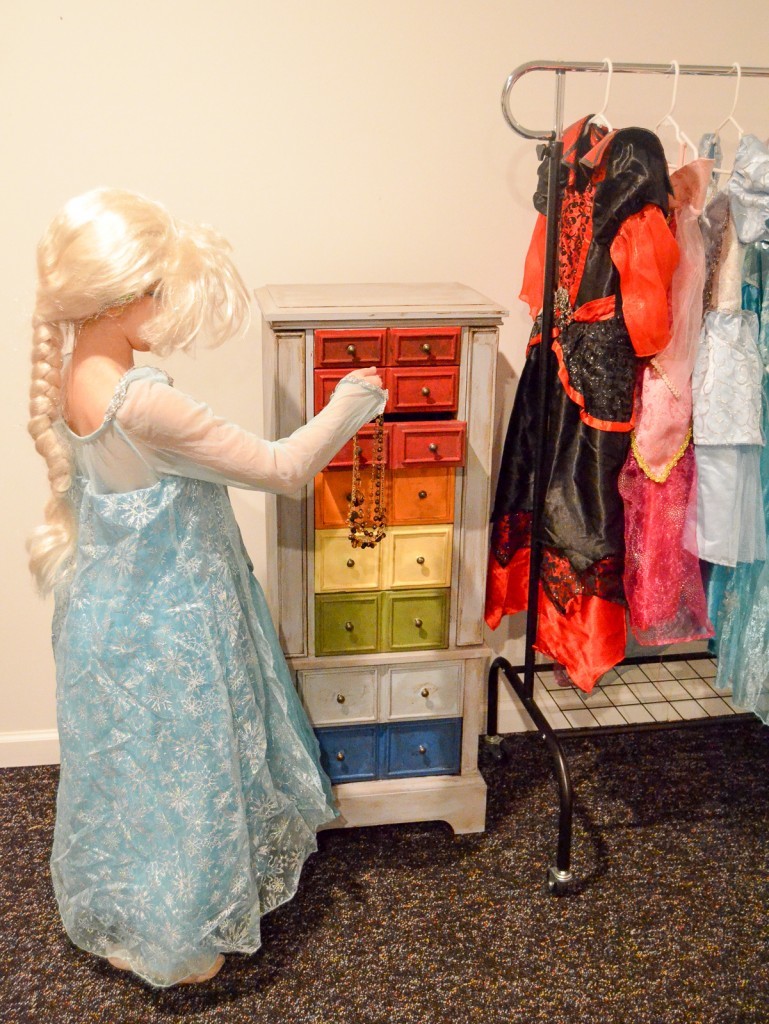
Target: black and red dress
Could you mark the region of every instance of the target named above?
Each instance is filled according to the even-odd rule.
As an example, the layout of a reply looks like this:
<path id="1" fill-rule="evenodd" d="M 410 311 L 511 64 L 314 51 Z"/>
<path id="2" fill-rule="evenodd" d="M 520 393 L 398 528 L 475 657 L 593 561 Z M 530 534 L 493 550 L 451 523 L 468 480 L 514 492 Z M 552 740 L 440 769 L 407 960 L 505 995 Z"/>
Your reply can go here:
<path id="1" fill-rule="evenodd" d="M 659 353 L 670 341 L 669 291 L 679 252 L 666 220 L 670 187 L 665 155 L 659 139 L 646 129 L 631 128 L 609 133 L 584 118 L 565 132 L 555 321 L 549 415 L 545 465 L 546 494 L 542 518 L 543 558 L 540 580 L 537 649 L 565 666 L 573 682 L 588 691 L 599 677 L 624 657 L 626 642 L 625 598 L 623 588 L 624 518 L 617 480 L 628 451 L 633 421 L 634 389 L 641 359 Z M 485 619 L 495 629 L 503 616 L 527 608 L 537 390 L 543 297 L 547 190 L 545 161 L 540 168 L 540 185 L 533 201 L 539 215 L 527 256 L 521 298 L 528 303 L 535 322 L 507 433 L 492 518 L 492 532 Z"/>

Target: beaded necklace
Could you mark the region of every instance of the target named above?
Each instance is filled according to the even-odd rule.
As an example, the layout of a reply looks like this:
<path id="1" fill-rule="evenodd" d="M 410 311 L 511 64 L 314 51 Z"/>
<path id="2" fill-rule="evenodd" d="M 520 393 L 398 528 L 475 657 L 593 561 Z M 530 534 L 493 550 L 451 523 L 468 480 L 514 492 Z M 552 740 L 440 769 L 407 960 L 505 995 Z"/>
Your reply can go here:
<path id="1" fill-rule="evenodd" d="M 362 452 L 357 433 L 353 439 L 352 485 L 349 500 L 348 514 L 346 523 L 349 528 L 349 539 L 353 548 L 372 548 L 385 537 L 386 517 L 386 509 L 383 504 L 384 478 L 384 418 L 382 414 L 375 419 L 374 450 L 369 495 L 370 522 L 366 516 L 365 501 L 362 489 L 360 459 Z"/>

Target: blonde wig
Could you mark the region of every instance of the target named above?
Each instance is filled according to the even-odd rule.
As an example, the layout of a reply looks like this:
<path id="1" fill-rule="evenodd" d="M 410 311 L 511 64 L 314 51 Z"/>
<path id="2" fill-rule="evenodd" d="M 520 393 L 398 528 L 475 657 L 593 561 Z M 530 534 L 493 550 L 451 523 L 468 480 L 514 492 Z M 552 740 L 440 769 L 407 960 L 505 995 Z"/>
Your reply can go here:
<path id="1" fill-rule="evenodd" d="M 248 293 L 229 255 L 229 244 L 210 227 L 190 225 L 173 218 L 163 206 L 130 191 L 103 188 L 72 199 L 54 219 L 39 244 L 37 254 L 38 286 L 33 321 L 32 371 L 29 430 L 38 452 L 45 458 L 52 493 L 45 510 L 45 523 L 34 531 L 28 543 L 31 570 L 42 593 L 48 592 L 60 577 L 74 549 L 77 519 L 69 497 L 73 466 L 71 452 L 54 425 L 61 417 L 61 370 L 66 339 L 76 335 L 79 324 L 153 290 L 159 312 L 144 324 L 142 335 L 152 352 L 162 356 L 177 350 L 187 350 L 199 339 L 216 346 L 245 328 L 249 311 Z"/>

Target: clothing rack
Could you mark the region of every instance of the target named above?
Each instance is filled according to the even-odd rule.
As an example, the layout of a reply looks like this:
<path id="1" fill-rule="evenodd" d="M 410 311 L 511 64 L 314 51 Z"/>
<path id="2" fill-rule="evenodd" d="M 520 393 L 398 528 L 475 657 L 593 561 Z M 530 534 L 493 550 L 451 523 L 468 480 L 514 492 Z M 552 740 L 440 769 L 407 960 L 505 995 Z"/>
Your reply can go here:
<path id="1" fill-rule="evenodd" d="M 541 343 L 543 347 L 537 382 L 536 441 L 534 455 L 530 558 L 524 665 L 514 667 L 503 657 L 496 658 L 490 666 L 488 681 L 488 714 L 487 737 L 498 736 L 499 672 L 503 673 L 545 742 L 554 762 L 560 806 L 556 864 L 547 868 L 547 888 L 553 895 L 564 895 L 573 889 L 575 880 L 571 865 L 573 791 L 568 764 L 561 742 L 534 699 L 535 649 L 538 621 L 538 591 L 542 557 L 542 522 L 550 383 L 548 364 L 551 357 L 558 250 L 560 197 L 560 166 L 563 153 L 563 123 L 566 73 L 675 74 L 685 75 L 720 77 L 735 76 L 769 78 L 769 67 L 661 64 L 593 62 L 532 61 L 519 66 L 509 75 L 502 93 L 502 110 L 508 125 L 523 138 L 546 142 L 548 186 L 546 217 L 546 239 Z M 544 130 L 530 129 L 522 125 L 511 112 L 510 101 L 514 86 L 523 76 L 534 71 L 555 73 L 553 128 Z M 658 661 L 660 656 L 627 657 L 621 664 L 637 664 Z M 590 731 L 613 732 L 625 730 L 609 727 Z M 646 728 L 669 728 L 672 723 L 660 723 Z M 678 655 L 679 660 L 710 655 Z M 671 124 L 672 107 L 665 119 Z M 668 656 L 667 660 L 676 660 L 676 656 Z"/>

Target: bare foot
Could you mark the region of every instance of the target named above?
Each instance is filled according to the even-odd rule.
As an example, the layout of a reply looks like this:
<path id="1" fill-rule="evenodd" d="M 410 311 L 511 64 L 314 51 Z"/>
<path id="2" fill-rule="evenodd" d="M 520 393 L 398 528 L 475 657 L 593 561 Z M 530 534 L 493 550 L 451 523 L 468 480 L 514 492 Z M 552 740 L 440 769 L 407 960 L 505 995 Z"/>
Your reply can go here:
<path id="1" fill-rule="evenodd" d="M 181 980 L 178 984 L 191 984 L 203 982 L 211 979 L 219 972 L 225 961 L 224 956 L 220 953 L 212 966 L 206 973 L 191 975 L 186 978 Z"/>
<path id="2" fill-rule="evenodd" d="M 108 957 L 108 962 L 113 966 L 121 970 L 131 970 L 130 964 L 126 961 L 120 958 L 116 957 Z"/>
<path id="3" fill-rule="evenodd" d="M 225 961 L 224 956 L 220 953 L 211 968 L 205 973 L 191 975 L 179 981 L 175 984 L 193 984 L 207 981 L 211 979 L 219 972 Z M 109 957 L 108 960 L 111 965 L 121 970 L 133 970 L 127 961 L 117 957 Z"/>

